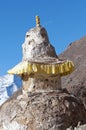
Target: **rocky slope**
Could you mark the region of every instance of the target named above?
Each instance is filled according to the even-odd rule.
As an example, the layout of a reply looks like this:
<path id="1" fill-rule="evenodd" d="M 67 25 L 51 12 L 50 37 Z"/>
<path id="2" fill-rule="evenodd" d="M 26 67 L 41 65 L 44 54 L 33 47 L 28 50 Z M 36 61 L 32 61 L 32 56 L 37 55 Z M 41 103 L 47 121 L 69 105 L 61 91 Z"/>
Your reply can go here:
<path id="1" fill-rule="evenodd" d="M 62 78 L 62 84 L 63 88 L 67 88 L 68 91 L 73 94 L 77 96 L 78 97 L 83 98 L 84 102 L 86 101 L 85 99 L 86 95 L 86 36 L 84 37 L 79 40 L 72 43 L 70 43 L 70 44 L 66 50 L 60 55 L 60 58 L 64 58 L 69 59 L 73 61 L 75 65 L 75 71 L 69 75 Z"/>
<path id="2" fill-rule="evenodd" d="M 70 59 L 74 62 L 75 66 L 75 71 L 69 75 L 64 78 L 63 79 L 62 81 L 64 82 L 63 87 L 70 86 L 78 85 L 82 85 L 86 86 L 86 37 L 84 37 L 79 40 L 72 43 L 70 43 L 70 44 L 66 50 L 60 55 L 60 58 L 63 58 Z"/>

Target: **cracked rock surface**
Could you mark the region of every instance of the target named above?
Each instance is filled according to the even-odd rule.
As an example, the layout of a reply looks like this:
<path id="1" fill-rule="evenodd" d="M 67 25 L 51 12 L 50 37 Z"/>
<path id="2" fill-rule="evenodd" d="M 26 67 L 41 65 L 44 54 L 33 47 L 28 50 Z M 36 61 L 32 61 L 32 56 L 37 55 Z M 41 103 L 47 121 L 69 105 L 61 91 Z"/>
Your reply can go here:
<path id="1" fill-rule="evenodd" d="M 57 90 L 59 91 L 43 92 L 28 93 L 28 96 L 22 95 L 17 96 L 16 93 L 14 97 L 10 99 L 6 102 L 0 107 L 0 130 L 39 130 L 67 130 L 65 129 L 71 126 L 76 126 L 80 121 L 82 125 L 83 124 L 86 122 L 86 113 L 84 108 L 82 104 L 73 96 L 71 96 L 67 93 L 62 91 L 63 90 Z"/>

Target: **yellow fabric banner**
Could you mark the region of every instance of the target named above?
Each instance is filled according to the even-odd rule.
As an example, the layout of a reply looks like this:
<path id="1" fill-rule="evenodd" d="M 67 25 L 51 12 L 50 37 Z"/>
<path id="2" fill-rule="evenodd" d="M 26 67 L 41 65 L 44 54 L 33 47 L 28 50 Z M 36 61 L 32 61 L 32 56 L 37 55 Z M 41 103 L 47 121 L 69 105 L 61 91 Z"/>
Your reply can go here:
<path id="1" fill-rule="evenodd" d="M 26 73 L 31 74 L 31 73 L 42 74 L 54 75 L 59 74 L 62 76 L 69 74 L 74 70 L 74 65 L 72 61 L 68 61 L 61 63 L 59 63 L 55 64 L 57 63 L 53 64 L 46 64 L 42 63 L 44 64 L 40 63 L 41 64 L 37 63 L 32 63 L 25 61 L 23 62 L 22 62 L 15 66 L 15 67 L 8 71 L 9 74 L 22 74 Z"/>

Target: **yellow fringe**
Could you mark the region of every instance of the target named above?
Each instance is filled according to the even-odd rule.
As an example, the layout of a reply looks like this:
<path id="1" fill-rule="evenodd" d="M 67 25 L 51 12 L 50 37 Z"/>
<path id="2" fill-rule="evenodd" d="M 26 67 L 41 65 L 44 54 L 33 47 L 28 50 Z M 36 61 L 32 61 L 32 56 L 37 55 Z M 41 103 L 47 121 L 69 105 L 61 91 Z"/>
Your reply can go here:
<path id="1" fill-rule="evenodd" d="M 62 76 L 69 74 L 74 70 L 74 65 L 72 61 L 67 61 L 63 63 L 51 64 L 44 64 L 30 63 L 26 61 L 24 62 L 23 62 L 17 65 L 12 69 L 7 72 L 10 74 L 22 74 L 26 73 L 31 74 L 31 73 L 42 74 L 53 75 L 60 74 Z"/>

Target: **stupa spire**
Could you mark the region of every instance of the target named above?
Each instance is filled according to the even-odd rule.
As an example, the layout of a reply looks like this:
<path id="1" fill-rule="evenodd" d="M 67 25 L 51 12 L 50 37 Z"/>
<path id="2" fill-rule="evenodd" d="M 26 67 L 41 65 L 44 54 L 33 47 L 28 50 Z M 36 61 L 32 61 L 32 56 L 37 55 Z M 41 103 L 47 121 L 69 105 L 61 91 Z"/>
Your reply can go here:
<path id="1" fill-rule="evenodd" d="M 36 17 L 36 26 L 40 26 L 40 18 L 37 14 Z"/>

